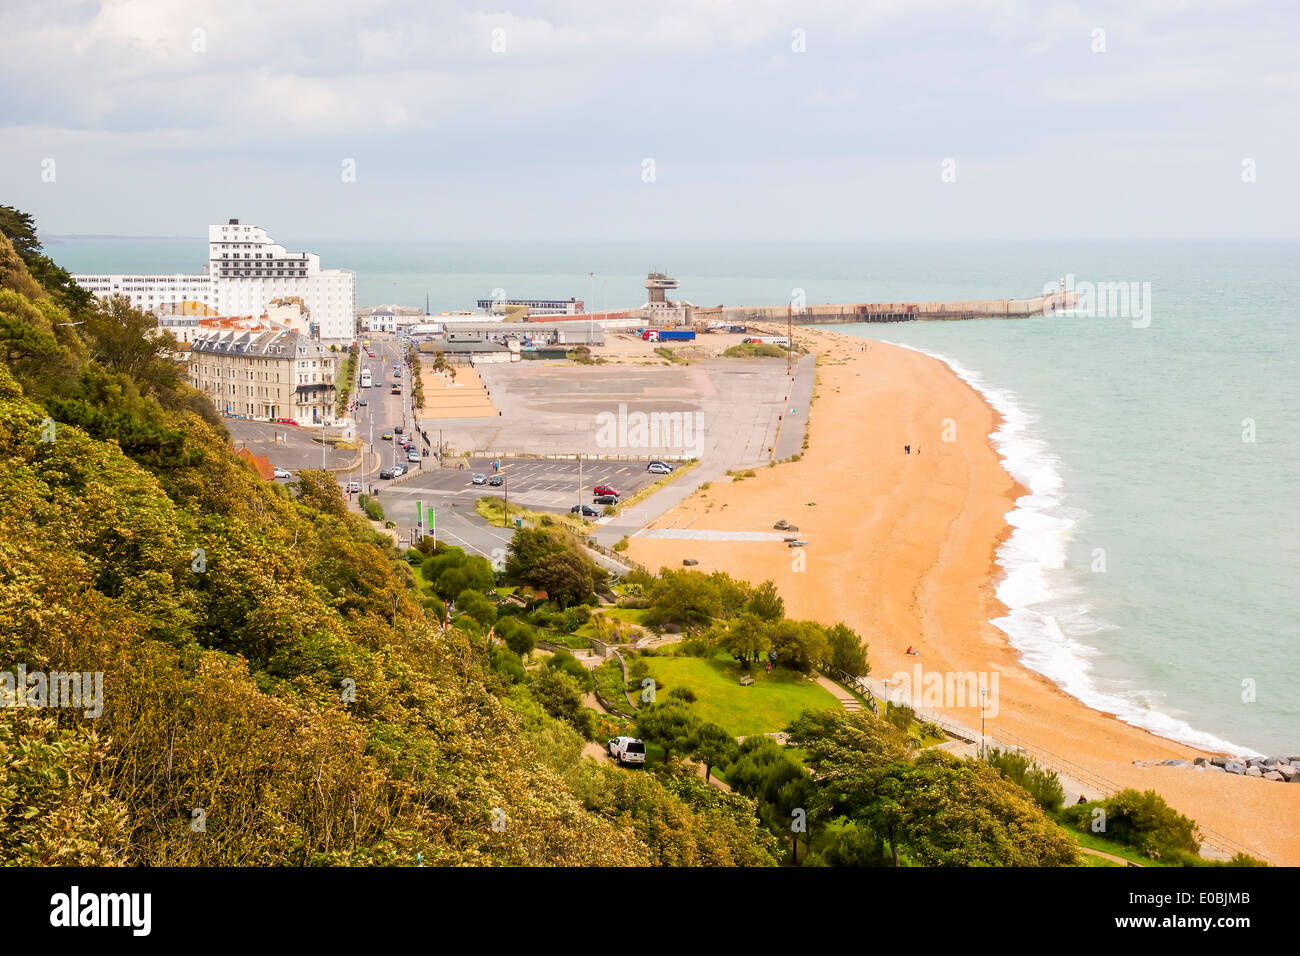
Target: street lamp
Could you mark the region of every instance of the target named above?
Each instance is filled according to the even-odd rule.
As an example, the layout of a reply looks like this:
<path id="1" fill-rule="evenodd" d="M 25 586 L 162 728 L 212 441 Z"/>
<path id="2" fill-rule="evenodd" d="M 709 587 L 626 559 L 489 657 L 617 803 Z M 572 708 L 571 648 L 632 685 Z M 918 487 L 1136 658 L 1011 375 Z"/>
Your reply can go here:
<path id="1" fill-rule="evenodd" d="M 981 711 L 981 758 L 985 756 L 986 743 L 985 740 L 985 707 L 987 691 L 987 687 L 981 683 L 980 689 Z"/>

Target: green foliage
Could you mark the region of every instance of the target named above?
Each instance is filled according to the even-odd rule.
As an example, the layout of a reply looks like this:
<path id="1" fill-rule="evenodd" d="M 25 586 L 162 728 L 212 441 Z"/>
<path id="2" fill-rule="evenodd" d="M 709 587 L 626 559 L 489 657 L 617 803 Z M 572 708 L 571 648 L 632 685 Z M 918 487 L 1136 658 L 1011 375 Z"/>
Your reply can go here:
<path id="1" fill-rule="evenodd" d="M 461 591 L 455 600 L 455 605 L 458 612 L 470 616 L 486 629 L 496 620 L 496 611 L 491 601 L 479 591 L 466 589 Z"/>
<path id="2" fill-rule="evenodd" d="M 382 522 L 385 520 L 385 514 L 383 508 L 378 499 L 370 495 L 362 493 L 358 498 L 358 503 L 363 512 L 371 521 Z"/>
<path id="3" fill-rule="evenodd" d="M 866 643 L 853 630 L 839 622 L 826 630 L 829 658 L 829 664 L 853 676 L 867 676 L 870 672 Z"/>
<path id="4" fill-rule="evenodd" d="M 1008 865 L 1031 866 L 1070 865 L 1078 861 L 1074 842 L 1047 818 L 1026 793 L 982 761 L 959 760 L 941 751 L 928 750 L 913 758 L 908 737 L 888 722 L 860 713 L 829 711 L 802 716 L 790 729 L 789 744 L 802 748 L 805 762 L 818 786 L 812 804 L 817 815 L 830 819 L 843 818 L 870 832 L 889 848 L 892 865 L 898 865 L 903 857 L 922 865 Z"/>
<path id="5" fill-rule="evenodd" d="M 642 706 L 635 717 L 638 735 L 644 739 L 658 744 L 664 748 L 666 761 L 671 758 L 673 751 L 689 751 L 694 736 L 701 723 L 683 703 L 670 701 Z"/>
<path id="6" fill-rule="evenodd" d="M 1065 798 L 1058 774 L 1050 769 L 1042 767 L 1026 755 L 1013 751 L 1004 751 L 994 748 L 987 752 L 985 759 L 992 766 L 998 769 L 1007 779 L 1026 790 L 1045 811 L 1052 812 L 1060 809 Z"/>
<path id="7" fill-rule="evenodd" d="M 1195 837 L 1195 822 L 1174 810 L 1156 791 L 1139 792 L 1133 789 L 1124 789 L 1102 801 L 1074 805 L 1063 810 L 1062 814 L 1066 822 L 1082 832 L 1091 829 L 1094 819 L 1104 820 L 1104 829 L 1100 831 L 1105 837 L 1133 848 L 1151 859 L 1177 858 L 1185 854 L 1196 855 L 1200 846 Z M 1099 808 L 1104 815 L 1099 817 L 1094 813 Z"/>
<path id="8" fill-rule="evenodd" d="M 552 717 L 566 721 L 585 738 L 590 739 L 594 736 L 594 721 L 592 712 L 583 705 L 584 687 L 577 678 L 562 668 L 544 667 L 532 676 L 527 686 L 530 693 Z"/>
<path id="9" fill-rule="evenodd" d="M 781 621 L 784 617 L 784 602 L 777 592 L 774 582 L 767 580 L 755 588 L 751 594 L 747 603 L 747 610 L 766 622 L 771 623 Z"/>
<path id="10" fill-rule="evenodd" d="M 592 690 L 594 686 L 594 679 L 589 670 L 570 653 L 562 650 L 552 654 L 545 660 L 545 669 L 566 673 L 576 681 L 584 692 Z"/>
<path id="11" fill-rule="evenodd" d="M 713 766 L 730 763 L 739 754 L 739 746 L 731 735 L 722 727 L 714 723 L 703 723 L 696 730 L 690 741 L 689 748 L 690 755 L 701 762 L 706 767 L 705 780 L 709 779 Z"/>
<path id="12" fill-rule="evenodd" d="M 606 574 L 589 558 L 575 539 L 555 528 L 521 528 L 516 530 L 507 553 L 506 580 L 542 590 L 562 608 L 589 600 L 598 585 L 605 580 Z"/>

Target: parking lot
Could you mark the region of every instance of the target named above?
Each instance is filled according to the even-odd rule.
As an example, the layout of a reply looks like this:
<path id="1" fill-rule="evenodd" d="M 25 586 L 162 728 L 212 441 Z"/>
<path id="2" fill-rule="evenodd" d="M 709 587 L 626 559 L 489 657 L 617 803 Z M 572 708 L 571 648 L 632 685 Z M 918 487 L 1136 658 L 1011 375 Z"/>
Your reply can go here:
<path id="1" fill-rule="evenodd" d="M 624 499 L 663 476 L 648 473 L 645 461 L 597 461 L 518 459 L 501 459 L 499 472 L 494 472 L 491 459 L 472 459 L 464 470 L 454 466 L 439 470 L 426 460 L 425 467 L 414 477 L 394 485 L 370 479 L 379 488 L 387 509 L 389 501 L 397 503 L 443 497 L 473 500 L 482 496 L 504 497 L 507 491 L 512 503 L 540 511 L 565 512 L 578 503 L 593 505 L 593 487 L 602 484 L 612 486 Z M 471 484 L 474 473 L 503 476 L 503 483 L 496 486 Z"/>

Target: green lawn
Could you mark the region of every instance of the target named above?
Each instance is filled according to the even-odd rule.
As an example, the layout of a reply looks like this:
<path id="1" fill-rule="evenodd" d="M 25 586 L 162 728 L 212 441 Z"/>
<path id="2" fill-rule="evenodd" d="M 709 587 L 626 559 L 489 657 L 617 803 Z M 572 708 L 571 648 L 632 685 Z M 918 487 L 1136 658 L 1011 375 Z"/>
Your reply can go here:
<path id="1" fill-rule="evenodd" d="M 785 668 L 777 668 L 769 675 L 759 666 L 750 671 L 756 683 L 748 687 L 739 685 L 739 677 L 745 673 L 737 663 L 721 658 L 705 659 L 689 657 L 645 657 L 645 661 L 654 677 L 665 689 L 656 696 L 662 701 L 667 691 L 679 687 L 690 688 L 698 698 L 690 709 L 703 720 L 717 723 L 735 737 L 780 731 L 805 710 L 820 710 L 839 706 L 838 702 L 826 691 L 800 674 Z"/>
<path id="2" fill-rule="evenodd" d="M 602 609 L 602 613 L 628 623 L 644 626 L 645 619 L 649 613 L 649 609 L 612 607 Z"/>

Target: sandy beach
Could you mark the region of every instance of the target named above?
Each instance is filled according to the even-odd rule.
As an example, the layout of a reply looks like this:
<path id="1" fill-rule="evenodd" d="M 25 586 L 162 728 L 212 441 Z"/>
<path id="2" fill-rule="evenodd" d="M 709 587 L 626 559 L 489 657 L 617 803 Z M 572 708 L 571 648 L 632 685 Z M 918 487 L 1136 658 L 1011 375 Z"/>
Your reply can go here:
<path id="1" fill-rule="evenodd" d="M 770 531 L 777 518 L 789 520 L 810 543 L 802 561 L 780 541 L 690 541 L 634 537 L 628 555 L 652 568 L 680 567 L 683 557 L 699 559 L 699 570 L 721 569 L 752 582 L 774 579 L 792 617 L 848 623 L 868 642 L 873 676 L 885 677 L 920 663 L 925 671 L 998 673 L 1000 695 L 990 733 L 1003 729 L 1121 786 L 1156 790 L 1179 811 L 1278 865 L 1300 865 L 1300 786 L 1183 768 L 1134 766 L 1134 762 L 1203 756 L 1203 752 L 1153 735 L 1089 708 L 1021 664 L 1003 633 L 988 622 L 1004 613 L 994 591 L 1002 570 L 995 562 L 996 548 L 1010 531 L 1006 518 L 1023 490 L 1006 472 L 988 437 L 999 421 L 996 412 L 942 362 L 917 352 L 820 330 L 799 330 L 798 337 L 819 352 L 818 381 L 809 429 L 809 445 L 801 460 L 758 470 L 754 477 L 730 482 L 716 481 L 658 519 L 651 527 L 731 531 Z M 939 708 L 954 719 L 978 728 L 981 714 L 975 707 Z M 804 428 L 808 409 L 797 409 L 782 426 Z M 910 645 L 920 657 L 904 655 Z"/>

